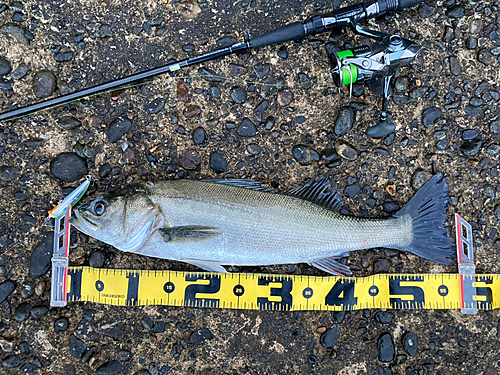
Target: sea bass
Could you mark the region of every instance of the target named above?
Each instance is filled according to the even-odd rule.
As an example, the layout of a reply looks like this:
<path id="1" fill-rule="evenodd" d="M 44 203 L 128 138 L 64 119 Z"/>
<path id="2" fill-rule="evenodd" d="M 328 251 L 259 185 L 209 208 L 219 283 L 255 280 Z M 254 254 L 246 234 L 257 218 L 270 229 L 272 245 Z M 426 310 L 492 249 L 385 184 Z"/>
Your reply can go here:
<path id="1" fill-rule="evenodd" d="M 325 178 L 310 182 L 286 194 L 273 193 L 257 182 L 249 180 L 170 180 L 134 185 L 115 195 L 98 198 L 77 208 L 71 224 L 84 233 L 121 250 L 148 256 L 185 262 L 212 272 L 226 272 L 224 265 L 249 266 L 306 263 L 333 275 L 351 275 L 350 268 L 337 261 L 353 250 L 381 247 L 406 251 L 442 264 L 451 264 L 454 253 L 452 242 L 444 225 L 448 190 L 446 180 L 439 174 L 432 177 L 414 196 L 407 205 L 393 216 L 380 219 L 357 218 L 339 213 L 343 201 L 338 192 L 330 188 L 330 182 Z"/>

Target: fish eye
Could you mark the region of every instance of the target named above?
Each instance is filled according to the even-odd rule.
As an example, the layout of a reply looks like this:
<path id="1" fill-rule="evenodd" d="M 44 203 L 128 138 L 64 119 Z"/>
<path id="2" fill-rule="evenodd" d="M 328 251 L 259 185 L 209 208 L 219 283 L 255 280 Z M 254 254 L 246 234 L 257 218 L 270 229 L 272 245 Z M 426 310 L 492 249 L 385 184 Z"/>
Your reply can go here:
<path id="1" fill-rule="evenodd" d="M 105 202 L 101 201 L 97 202 L 96 202 L 93 208 L 94 213 L 99 216 L 100 216 L 105 212 L 106 208 L 106 206 Z"/>

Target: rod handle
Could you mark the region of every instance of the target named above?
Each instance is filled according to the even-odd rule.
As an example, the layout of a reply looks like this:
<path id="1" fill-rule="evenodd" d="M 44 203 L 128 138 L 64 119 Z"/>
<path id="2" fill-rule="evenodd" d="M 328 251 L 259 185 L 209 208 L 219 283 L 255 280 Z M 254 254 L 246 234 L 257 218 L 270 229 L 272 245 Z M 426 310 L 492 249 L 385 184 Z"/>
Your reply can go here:
<path id="1" fill-rule="evenodd" d="M 276 44 L 283 43 L 288 41 L 299 40 L 303 39 L 305 36 L 304 25 L 300 22 L 295 22 L 290 24 L 286 25 L 262 35 L 251 39 L 249 43 L 251 48 L 258 48 Z"/>

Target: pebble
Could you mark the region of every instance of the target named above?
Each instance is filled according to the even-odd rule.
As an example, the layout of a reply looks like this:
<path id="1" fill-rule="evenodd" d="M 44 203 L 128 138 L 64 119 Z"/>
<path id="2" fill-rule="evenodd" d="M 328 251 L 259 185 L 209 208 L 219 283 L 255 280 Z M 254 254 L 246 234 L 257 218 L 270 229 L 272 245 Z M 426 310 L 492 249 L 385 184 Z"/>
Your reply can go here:
<path id="1" fill-rule="evenodd" d="M 148 103 L 144 108 L 147 114 L 152 115 L 150 114 L 155 114 L 159 112 L 163 109 L 166 102 L 166 100 L 162 97 L 157 97 Z"/>
<path id="2" fill-rule="evenodd" d="M 352 147 L 352 146 L 345 142 L 340 142 L 340 141 L 335 144 L 335 148 L 339 156 L 345 159 L 350 160 L 356 160 L 358 156 L 358 151 Z"/>
<path id="3" fill-rule="evenodd" d="M 50 163 L 50 170 L 53 176 L 62 181 L 67 182 L 74 182 L 79 180 L 84 177 L 88 173 L 87 168 L 87 164 L 84 159 L 83 159 L 74 153 L 70 152 L 60 154 Z"/>
<path id="4" fill-rule="evenodd" d="M 418 11 L 421 18 L 425 19 L 431 17 L 434 13 L 436 9 L 433 7 L 429 6 L 425 4 L 423 4 L 419 7 Z"/>
<path id="5" fill-rule="evenodd" d="M 382 312 L 378 312 L 375 316 L 375 318 L 378 322 L 383 324 L 387 324 L 391 323 L 394 318 L 394 314 L 391 313 L 386 311 L 380 311 Z"/>
<path id="6" fill-rule="evenodd" d="M 461 72 L 460 64 L 459 63 L 456 57 L 452 56 L 451 56 L 449 60 L 449 64 L 451 73 L 456 76 L 460 74 Z"/>
<path id="7" fill-rule="evenodd" d="M 31 309 L 31 314 L 32 318 L 37 320 L 42 318 L 42 317 L 48 313 L 48 307 L 44 306 L 36 306 Z"/>
<path id="8" fill-rule="evenodd" d="M 63 51 L 65 52 L 60 52 L 55 55 L 54 58 L 56 61 L 60 62 L 64 62 L 71 61 L 73 57 L 73 52 L 71 51 Z"/>
<path id="9" fill-rule="evenodd" d="M 57 120 L 58 125 L 62 127 L 63 129 L 68 130 L 73 130 L 79 128 L 81 125 L 81 121 L 80 121 L 76 118 L 72 116 L 63 116 Z"/>
<path id="10" fill-rule="evenodd" d="M 246 68 L 239 65 L 231 64 L 229 66 L 230 71 L 233 76 L 239 76 L 243 75 L 247 73 L 247 69 Z"/>
<path id="11" fill-rule="evenodd" d="M 254 108 L 254 112 L 257 113 L 264 113 L 268 108 L 269 104 L 267 100 L 263 100 L 261 103 Z"/>
<path id="12" fill-rule="evenodd" d="M 11 35 L 17 42 L 18 43 L 25 46 L 28 46 L 29 44 L 28 38 L 25 36 L 27 35 L 23 30 L 22 28 L 16 25 L 8 24 L 0 28 L 0 32 Z"/>
<path id="13" fill-rule="evenodd" d="M 404 349 L 407 353 L 408 354 L 413 357 L 417 353 L 418 347 L 417 337 L 415 333 L 409 332 L 404 335 L 403 339 L 403 343 Z"/>
<path id="14" fill-rule="evenodd" d="M 354 110 L 350 107 L 343 107 L 340 111 L 339 115 L 336 121 L 334 129 L 336 135 L 340 137 L 345 135 L 352 129 L 354 122 L 355 118 L 355 114 Z"/>
<path id="15" fill-rule="evenodd" d="M 318 364 L 317 363 L 318 361 L 316 356 L 314 355 L 310 355 L 306 358 L 308 358 L 308 362 L 312 365 Z"/>
<path id="16" fill-rule="evenodd" d="M 31 304 L 28 302 L 24 302 L 20 304 L 16 307 L 16 308 L 13 315 L 16 321 L 21 322 L 25 320 L 29 317 L 31 309 Z"/>
<path id="17" fill-rule="evenodd" d="M 37 98 L 44 98 L 48 97 L 54 93 L 56 89 L 57 85 L 57 80 L 54 74 L 47 70 L 42 70 L 35 73 L 33 80 L 33 91 Z"/>
<path id="18" fill-rule="evenodd" d="M 116 360 L 112 360 L 108 362 L 107 362 L 102 365 L 96 370 L 96 374 L 99 375 L 113 375 L 118 373 L 122 371 L 123 368 L 120 362 Z"/>
<path id="19" fill-rule="evenodd" d="M 5 340 L 5 339 L 0 337 L 0 348 L 5 352 L 10 352 L 12 351 L 14 346 L 14 342 L 12 341 Z"/>
<path id="20" fill-rule="evenodd" d="M 210 87 L 210 95 L 215 99 L 220 99 L 221 97 L 221 91 L 217 86 L 214 86 Z"/>
<path id="21" fill-rule="evenodd" d="M 419 168 L 412 174 L 411 179 L 411 184 L 412 188 L 416 191 L 420 189 L 432 176 L 427 172 Z"/>
<path id="22" fill-rule="evenodd" d="M 218 49 L 225 48 L 237 43 L 237 40 L 233 37 L 226 36 L 216 41 L 216 46 Z"/>
<path id="23" fill-rule="evenodd" d="M 385 259 L 380 259 L 374 263 L 374 273 L 378 273 L 387 272 L 389 269 L 391 265 L 391 263 L 389 260 Z"/>
<path id="24" fill-rule="evenodd" d="M 287 106 L 293 101 L 294 97 L 293 92 L 288 89 L 283 89 L 279 91 L 277 95 L 277 101 L 279 105 L 283 107 Z"/>
<path id="25" fill-rule="evenodd" d="M 206 140 L 206 133 L 204 128 L 203 127 L 199 127 L 194 130 L 192 135 L 193 141 L 196 145 L 201 144 L 205 142 Z"/>
<path id="26" fill-rule="evenodd" d="M 378 355 L 378 359 L 383 362 L 389 362 L 393 360 L 394 358 L 395 351 L 393 341 L 391 335 L 387 333 L 383 333 L 379 338 L 377 343 Z"/>
<path id="27" fill-rule="evenodd" d="M 242 87 L 238 86 L 237 86 L 233 88 L 230 95 L 233 101 L 238 104 L 242 104 L 246 102 L 247 98 L 247 92 Z"/>
<path id="28" fill-rule="evenodd" d="M 456 6 L 447 10 L 446 14 L 448 17 L 458 19 L 463 17 L 465 13 L 465 11 L 464 7 L 460 6 Z"/>
<path id="29" fill-rule="evenodd" d="M 345 195 L 351 198 L 355 197 L 361 190 L 361 188 L 359 184 L 354 184 L 356 185 L 347 186 L 344 191 L 344 195 Z"/>
<path id="30" fill-rule="evenodd" d="M 407 76 L 401 76 L 397 78 L 396 79 L 394 85 L 396 91 L 403 92 L 407 90 L 408 88 L 409 81 Z"/>
<path id="31" fill-rule="evenodd" d="M 13 355 L 5 358 L 2 363 L 2 366 L 5 368 L 14 368 L 20 365 L 21 362 L 18 356 Z"/>
<path id="32" fill-rule="evenodd" d="M 185 103 L 189 103 L 192 99 L 192 94 L 189 85 L 183 80 L 178 80 L 177 83 L 177 92 L 176 92 L 178 100 Z"/>
<path id="33" fill-rule="evenodd" d="M 12 80 L 8 79 L 0 78 L 0 90 L 6 91 L 10 91 L 14 89 L 13 88 L 14 83 Z"/>
<path id="34" fill-rule="evenodd" d="M 482 146 L 482 142 L 477 139 L 473 139 L 468 141 L 464 141 L 460 147 L 461 152 L 466 155 L 469 156 L 473 156 L 477 154 L 480 150 Z"/>
<path id="35" fill-rule="evenodd" d="M 334 348 L 339 338 L 340 334 L 340 332 L 338 328 L 334 327 L 329 329 L 324 333 L 321 335 L 320 340 L 321 345 L 327 348 Z"/>
<path id="36" fill-rule="evenodd" d="M 500 205 L 497 205 L 494 211 L 494 214 L 499 221 L 500 219 Z M 500 324 L 499 326 L 499 330 L 498 332 L 500 336 Z"/>
<path id="37" fill-rule="evenodd" d="M 107 132 L 107 138 L 110 143 L 115 143 L 119 141 L 123 136 L 129 132 L 132 126 L 132 122 L 127 118 L 120 116 L 111 122 L 108 127 Z"/>
<path id="38" fill-rule="evenodd" d="M 422 122 L 424 126 L 428 128 L 435 123 L 437 119 L 439 119 L 442 113 L 441 109 L 437 107 L 430 107 L 425 110 L 422 115 Z"/>
<path id="39" fill-rule="evenodd" d="M 429 88 L 426 86 L 418 86 L 420 87 L 415 87 L 415 88 L 411 90 L 409 94 L 410 98 L 414 99 L 421 98 L 428 92 Z"/>
<path id="40" fill-rule="evenodd" d="M 345 317 L 345 311 L 333 311 L 331 315 L 332 315 L 332 319 L 335 324 L 341 324 L 343 321 Z"/>
<path id="41" fill-rule="evenodd" d="M 306 74 L 302 72 L 301 72 L 298 74 L 298 78 L 300 86 L 305 89 L 309 89 L 312 87 L 312 83 L 310 77 Z"/>
<path id="42" fill-rule="evenodd" d="M 490 51 L 484 48 L 478 52 L 478 60 L 482 63 L 486 65 L 489 65 L 495 62 L 495 58 L 494 57 Z"/>
<path id="43" fill-rule="evenodd" d="M 256 144 L 251 144 L 247 146 L 247 150 L 250 154 L 255 155 L 257 155 L 261 153 L 261 147 Z"/>
<path id="44" fill-rule="evenodd" d="M 188 105 L 183 111 L 183 115 L 187 118 L 193 118 L 198 117 L 200 116 L 202 112 L 200 107 L 197 105 Z"/>
<path id="45" fill-rule="evenodd" d="M 16 286 L 15 282 L 14 282 L 10 280 L 6 280 L 0 284 L 0 304 L 7 299 L 14 290 Z"/>
<path id="46" fill-rule="evenodd" d="M 482 110 L 480 107 L 476 107 L 472 105 L 468 104 L 470 105 L 465 106 L 464 110 L 467 115 L 471 117 L 480 117 L 482 114 Z M 454 106 L 453 108 L 455 108 Z"/>
<path id="47" fill-rule="evenodd" d="M 94 251 L 90 257 L 89 262 L 89 266 L 92 267 L 99 268 L 103 266 L 106 259 L 104 254 L 103 253 L 99 251 Z"/>
<path id="48" fill-rule="evenodd" d="M 259 79 L 263 79 L 264 78 L 269 74 L 270 70 L 270 66 L 267 64 L 259 64 L 254 67 L 254 71 Z"/>
<path id="49" fill-rule="evenodd" d="M 468 342 L 463 338 L 458 338 L 457 341 L 460 346 L 464 348 L 467 348 L 468 346 Z"/>
<path id="50" fill-rule="evenodd" d="M 198 70 L 198 76 L 199 76 L 203 79 L 210 82 L 224 82 L 225 78 L 218 74 L 214 71 L 210 69 L 202 67 L 201 66 Z"/>
<path id="51" fill-rule="evenodd" d="M 10 73 L 12 69 L 11 63 L 4 57 L 2 56 L 0 56 L 0 76 L 4 76 Z"/>
<path id="52" fill-rule="evenodd" d="M 477 138 L 480 134 L 479 132 L 473 129 L 467 129 L 469 130 L 464 130 L 462 134 L 462 139 L 465 141 L 471 140 Z"/>
<path id="53" fill-rule="evenodd" d="M 206 328 L 202 328 L 202 329 L 196 331 L 191 334 L 190 338 L 190 342 L 194 344 L 199 345 L 206 341 L 206 340 L 210 340 L 213 339 L 213 335 L 210 330 Z"/>
<path id="54" fill-rule="evenodd" d="M 187 150 L 180 160 L 181 167 L 187 170 L 194 170 L 200 166 L 201 161 L 199 156 L 197 152 L 193 150 Z"/>
<path id="55" fill-rule="evenodd" d="M 383 206 L 383 211 L 387 213 L 394 213 L 398 211 L 399 209 L 399 205 L 397 202 L 391 201 L 387 201 L 383 203 L 382 208 Z"/>
<path id="56" fill-rule="evenodd" d="M 210 166 L 213 171 L 217 173 L 222 173 L 226 172 L 228 168 L 228 164 L 224 156 L 217 152 L 214 152 L 210 157 Z"/>
<path id="57" fill-rule="evenodd" d="M 157 322 L 156 322 L 151 329 L 151 332 L 156 333 L 163 333 L 165 330 L 165 322 L 161 321 Z"/>
<path id="58" fill-rule="evenodd" d="M 286 59 L 288 56 L 288 51 L 286 46 L 284 45 L 283 45 L 278 49 L 277 53 L 278 57 L 283 58 L 281 59 Z"/>
<path id="59" fill-rule="evenodd" d="M 237 134 L 243 137 L 252 137 L 256 135 L 256 128 L 254 124 L 250 119 L 246 118 L 244 118 L 237 130 Z"/>
<path id="60" fill-rule="evenodd" d="M 53 246 L 54 240 L 53 235 L 49 234 L 44 237 L 38 244 L 33 251 L 30 258 L 29 275 L 32 277 L 39 277 L 45 275 L 48 271 L 50 269 L 53 250 Z"/>
<path id="61" fill-rule="evenodd" d="M 318 152 L 312 148 L 306 145 L 297 145 L 293 147 L 292 152 L 294 158 L 299 164 L 304 166 L 313 164 L 319 161 L 320 157 Z"/>
<path id="62" fill-rule="evenodd" d="M 104 25 L 106 24 L 102 25 L 101 26 L 99 30 L 100 34 L 100 36 L 101 38 L 112 37 L 112 31 L 109 25 Z"/>
<path id="63" fill-rule="evenodd" d="M 493 122 L 490 126 L 490 132 L 493 134 L 500 134 L 500 120 Z"/>
<path id="64" fill-rule="evenodd" d="M 73 356 L 79 359 L 81 359 L 82 358 L 84 354 L 89 348 L 84 342 L 73 335 L 70 336 L 69 345 L 69 353 Z"/>
<path id="65" fill-rule="evenodd" d="M 19 169 L 15 167 L 3 167 L 0 175 L 2 180 L 9 182 L 16 180 L 18 177 Z"/>
<path id="66" fill-rule="evenodd" d="M 65 332 L 68 330 L 69 326 L 69 322 L 67 318 L 63 317 L 61 317 L 54 322 L 54 331 L 57 333 L 61 332 Z"/>
<path id="67" fill-rule="evenodd" d="M 129 351 L 123 350 L 119 352 L 119 357 L 121 361 L 126 361 L 130 358 L 131 354 Z"/>
<path id="68" fill-rule="evenodd" d="M 477 39 L 473 37 L 468 37 L 465 42 L 466 47 L 471 50 L 477 48 Z"/>

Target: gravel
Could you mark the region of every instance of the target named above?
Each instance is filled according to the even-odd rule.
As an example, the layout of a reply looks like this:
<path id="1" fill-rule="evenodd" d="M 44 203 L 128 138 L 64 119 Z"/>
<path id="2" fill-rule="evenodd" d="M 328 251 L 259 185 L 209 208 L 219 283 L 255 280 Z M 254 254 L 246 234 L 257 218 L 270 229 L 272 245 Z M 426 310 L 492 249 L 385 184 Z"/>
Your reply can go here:
<path id="1" fill-rule="evenodd" d="M 280 192 L 288 192 L 310 177 L 327 176 L 346 201 L 342 212 L 361 217 L 386 217 L 398 211 L 431 174 L 445 173 L 451 194 L 446 225 L 453 236 L 453 212 L 458 212 L 473 225 L 476 265 L 481 274 L 499 273 L 500 219 L 499 187 L 500 127 L 498 68 L 499 56 L 498 5 L 494 2 L 429 1 L 376 19 L 377 31 L 396 33 L 425 47 L 417 60 L 396 72 L 388 105 L 395 131 L 375 140 L 366 131 L 377 122 L 382 102 L 380 80 L 355 82 L 350 103 L 346 86 L 339 94 L 329 74 L 325 48 L 343 50 L 373 42 L 347 31 L 324 34 L 253 51 L 243 51 L 220 60 L 161 75 L 155 81 L 88 98 L 0 125 L 0 188 L 3 200 L 0 228 L 0 251 L 36 230 L 51 208 L 89 174 L 94 180 L 82 203 L 142 181 L 227 178 L 254 179 Z M 106 306 L 96 303 L 71 302 L 64 308 L 49 308 L 51 245 L 42 231 L 0 257 L 0 365 L 4 373 L 83 374 L 98 372 L 148 375 L 179 373 L 253 373 L 328 374 L 335 373 L 400 374 L 469 373 L 492 375 L 498 371 L 497 314 L 482 313 L 480 323 L 465 315 L 458 320 L 455 311 L 389 309 L 354 312 L 274 312 L 203 308 Z M 15 1 L 0 3 L 0 91 L 3 111 L 147 70 L 236 42 L 243 42 L 285 24 L 306 19 L 348 4 L 339 0 L 310 3 L 288 0 L 278 8 L 269 3 L 244 0 L 234 3 L 197 1 L 152 2 L 85 2 L 84 17 L 76 2 Z M 200 270 L 180 262 L 150 258 L 120 251 L 73 229 L 69 265 L 95 267 L 101 269 Z M 403 252 L 383 248 L 355 251 L 342 260 L 358 278 L 382 272 L 417 274 L 438 272 L 457 273 L 456 266 L 439 265 Z M 303 263 L 294 265 L 229 267 L 230 272 L 325 276 L 324 272 Z M 261 287 L 273 296 L 280 282 Z"/>

